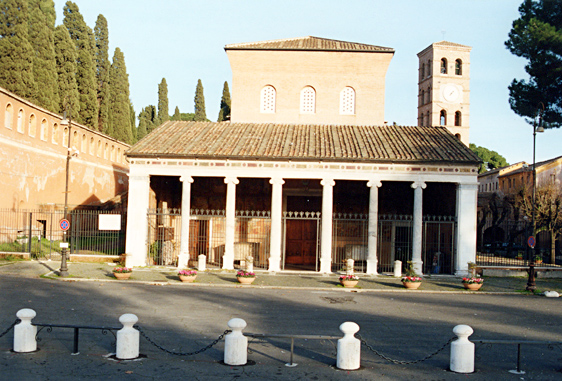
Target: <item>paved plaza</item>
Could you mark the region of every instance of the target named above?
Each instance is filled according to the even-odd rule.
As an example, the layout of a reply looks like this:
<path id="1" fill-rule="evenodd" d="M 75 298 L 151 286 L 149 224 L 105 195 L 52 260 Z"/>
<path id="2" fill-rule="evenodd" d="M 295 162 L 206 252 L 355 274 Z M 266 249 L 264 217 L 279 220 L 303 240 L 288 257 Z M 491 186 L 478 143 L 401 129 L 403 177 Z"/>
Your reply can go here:
<path id="1" fill-rule="evenodd" d="M 254 286 L 238 286 L 233 272 L 215 271 L 199 275 L 194 285 L 179 282 L 174 270 L 159 268 L 135 269 L 129 281 L 118 281 L 112 278 L 110 265 L 70 263 L 70 276 L 63 281 L 55 274 L 59 264 L 52 262 L 0 262 L 0 333 L 12 324 L 19 309 L 32 307 L 37 313 L 35 324 L 69 324 L 91 326 L 120 327 L 119 316 L 127 312 L 139 316 L 138 326 L 155 342 L 173 352 L 192 352 L 207 346 L 226 330 L 228 320 L 237 316 L 247 322 L 246 333 L 341 336 L 338 326 L 344 321 L 355 321 L 361 328 L 359 333 L 371 347 L 393 360 L 410 361 L 422 359 L 443 347 L 442 351 L 425 361 L 409 365 L 393 363 L 378 356 L 362 345 L 361 370 L 350 372 L 335 369 L 336 340 L 295 340 L 294 367 L 288 367 L 291 340 L 282 338 L 250 339 L 248 358 L 250 365 L 237 367 L 222 365 L 224 339 L 205 352 L 191 356 L 175 356 L 162 351 L 141 337 L 140 351 L 144 356 L 136 361 L 116 361 L 109 357 L 115 350 L 115 340 L 111 332 L 106 335 L 97 330 L 80 330 L 79 355 L 71 355 L 73 344 L 72 329 L 53 328 L 52 332 L 42 331 L 38 334 L 40 351 L 27 354 L 11 353 L 13 331 L 0 338 L 0 379 L 36 380 L 95 379 L 124 380 L 145 380 L 180 377 L 195 380 L 236 379 L 313 380 L 402 380 L 515 379 L 556 380 L 562 377 L 562 351 L 560 346 L 528 345 L 522 347 L 521 366 L 526 373 L 517 375 L 508 372 L 516 367 L 517 349 L 515 345 L 477 346 L 476 373 L 464 375 L 448 372 L 450 346 L 444 346 L 454 336 L 452 330 L 455 325 L 468 324 L 475 330 L 470 340 L 525 340 L 562 342 L 562 299 L 524 293 L 526 280 L 522 278 L 486 278 L 483 290 L 476 292 L 465 292 L 457 277 L 427 277 L 419 291 L 406 291 L 397 279 L 387 276 L 362 278 L 358 288 L 349 290 L 337 285 L 337 275 L 323 276 L 312 274 L 259 274 Z M 540 290 L 562 291 L 562 279 L 539 279 L 536 284 Z"/>

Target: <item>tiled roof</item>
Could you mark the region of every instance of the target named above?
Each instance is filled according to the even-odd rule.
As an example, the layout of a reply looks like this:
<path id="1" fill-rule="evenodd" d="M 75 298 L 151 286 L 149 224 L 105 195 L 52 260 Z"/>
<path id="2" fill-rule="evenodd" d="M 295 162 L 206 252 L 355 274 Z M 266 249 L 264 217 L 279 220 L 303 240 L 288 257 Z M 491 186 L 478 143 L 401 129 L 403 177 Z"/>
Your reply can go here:
<path id="1" fill-rule="evenodd" d="M 450 133 L 446 128 L 440 127 L 400 126 L 394 125 L 374 126 L 326 125 L 304 125 L 263 123 L 197 122 L 169 121 L 159 127 L 132 147 L 127 153 L 129 157 L 184 158 L 246 160 L 303 160 L 381 162 L 412 163 L 411 162 L 477 164 L 481 161 L 473 152 Z"/>
<path id="2" fill-rule="evenodd" d="M 433 44 L 434 45 L 444 46 L 459 47 L 470 48 L 471 50 L 471 47 L 469 46 L 456 43 L 447 41 L 441 41 Z"/>
<path id="3" fill-rule="evenodd" d="M 386 47 L 350 42 L 308 36 L 308 37 L 285 39 L 235 44 L 226 45 L 224 50 L 296 50 L 319 51 L 337 51 L 360 52 L 377 52 L 394 53 L 394 49 Z"/>

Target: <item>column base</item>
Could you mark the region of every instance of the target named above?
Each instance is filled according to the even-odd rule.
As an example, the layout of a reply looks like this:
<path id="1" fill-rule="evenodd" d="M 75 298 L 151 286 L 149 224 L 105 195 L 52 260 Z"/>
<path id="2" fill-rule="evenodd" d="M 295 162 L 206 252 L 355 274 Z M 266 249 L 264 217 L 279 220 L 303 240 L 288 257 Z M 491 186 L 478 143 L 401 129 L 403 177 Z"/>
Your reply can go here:
<path id="1" fill-rule="evenodd" d="M 223 265 L 222 269 L 227 270 L 233 270 L 234 268 L 234 257 L 229 255 L 224 255 L 223 258 Z"/>
<path id="2" fill-rule="evenodd" d="M 423 276 L 423 261 L 412 261 L 413 269 L 417 275 L 421 276 L 422 274 Z"/>
<path id="3" fill-rule="evenodd" d="M 189 256 L 190 258 L 189 254 L 185 253 L 183 253 L 178 256 L 178 269 L 184 269 L 188 268 Z"/>
<path id="4" fill-rule="evenodd" d="M 279 258 L 275 258 L 271 257 L 268 259 L 269 263 L 268 271 L 271 272 L 277 272 L 281 271 L 281 267 L 280 265 L 281 259 Z"/>
<path id="5" fill-rule="evenodd" d="M 320 259 L 320 271 L 321 273 L 325 273 L 327 274 L 332 273 L 331 268 L 331 259 L 326 260 L 324 259 Z"/>
<path id="6" fill-rule="evenodd" d="M 373 260 L 367 259 L 367 263 L 366 274 L 369 275 L 378 275 L 378 260 Z"/>

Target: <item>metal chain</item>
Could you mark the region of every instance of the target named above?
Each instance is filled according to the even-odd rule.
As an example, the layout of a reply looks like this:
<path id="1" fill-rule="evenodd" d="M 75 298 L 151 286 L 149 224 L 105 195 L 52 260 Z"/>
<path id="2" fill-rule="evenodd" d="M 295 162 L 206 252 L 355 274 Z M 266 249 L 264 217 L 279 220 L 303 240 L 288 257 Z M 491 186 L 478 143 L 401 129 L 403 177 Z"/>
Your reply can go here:
<path id="1" fill-rule="evenodd" d="M 0 334 L 0 338 L 7 334 L 16 324 L 20 323 L 21 320 L 20 319 L 16 319 L 4 332 Z"/>
<path id="2" fill-rule="evenodd" d="M 456 339 L 456 335 L 447 341 L 444 345 L 434 352 L 424 358 L 418 360 L 410 361 L 405 361 L 395 360 L 388 357 L 379 352 L 373 348 L 358 334 L 354 335 L 371 351 L 381 358 L 390 362 L 397 364 L 405 365 L 414 364 L 425 361 L 436 355 L 445 349 L 452 341 Z"/>
<path id="3" fill-rule="evenodd" d="M 183 352 L 175 352 L 167 349 L 161 346 L 156 343 L 145 334 L 141 327 L 135 325 L 135 327 L 146 340 L 159 349 L 169 354 L 179 356 L 189 356 L 198 354 L 203 352 L 209 349 L 215 345 L 224 338 L 226 334 L 231 332 L 231 330 L 226 330 L 215 340 L 212 343 L 205 347 L 196 351 L 187 353 Z"/>

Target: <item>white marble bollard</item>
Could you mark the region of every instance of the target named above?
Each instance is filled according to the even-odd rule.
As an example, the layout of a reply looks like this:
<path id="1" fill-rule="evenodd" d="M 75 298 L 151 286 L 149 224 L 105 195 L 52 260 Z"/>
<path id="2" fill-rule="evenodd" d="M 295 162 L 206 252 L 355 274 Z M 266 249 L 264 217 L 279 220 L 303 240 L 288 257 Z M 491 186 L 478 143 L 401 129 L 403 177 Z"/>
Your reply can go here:
<path id="1" fill-rule="evenodd" d="M 450 370 L 457 373 L 474 373 L 475 346 L 474 344 L 467 339 L 474 331 L 469 325 L 458 325 L 454 327 L 453 332 L 459 338 L 451 343 L 450 362 Z"/>
<path id="2" fill-rule="evenodd" d="M 238 318 L 233 318 L 227 323 L 232 332 L 226 335 L 225 339 L 224 358 L 224 363 L 227 365 L 245 365 L 247 362 L 247 357 L 248 339 L 242 334 L 242 330 L 247 326 L 246 322 L 242 319 Z"/>
<path id="3" fill-rule="evenodd" d="M 346 261 L 346 275 L 354 275 L 354 261 L 352 258 L 348 258 Z"/>
<path id="4" fill-rule="evenodd" d="M 250 255 L 249 254 L 246 258 L 245 271 L 248 272 L 253 272 L 253 264 L 254 258 Z"/>
<path id="5" fill-rule="evenodd" d="M 14 339 L 13 348 L 14 352 L 18 352 L 22 353 L 27 352 L 32 352 L 37 350 L 36 333 L 37 335 L 37 327 L 32 325 L 31 320 L 36 316 L 36 312 L 34 310 L 25 308 L 18 311 L 15 315 L 22 321 L 14 326 Z"/>
<path id="6" fill-rule="evenodd" d="M 401 277 L 402 275 L 402 261 L 398 260 L 397 259 L 394 263 L 394 277 Z"/>
<path id="7" fill-rule="evenodd" d="M 138 317 L 133 314 L 124 314 L 118 319 L 123 324 L 123 328 L 116 333 L 116 357 L 123 360 L 139 358 L 140 338 L 140 334 L 133 326 L 138 321 Z"/>
<path id="8" fill-rule="evenodd" d="M 359 369 L 360 365 L 361 342 L 353 335 L 359 331 L 359 325 L 353 322 L 345 322 L 340 325 L 339 329 L 344 333 L 344 337 L 338 340 L 337 347 L 337 368 L 344 370 L 354 370 Z"/>
<path id="9" fill-rule="evenodd" d="M 198 271 L 205 271 L 206 269 L 206 255 L 202 254 L 201 253 L 198 257 Z"/>

